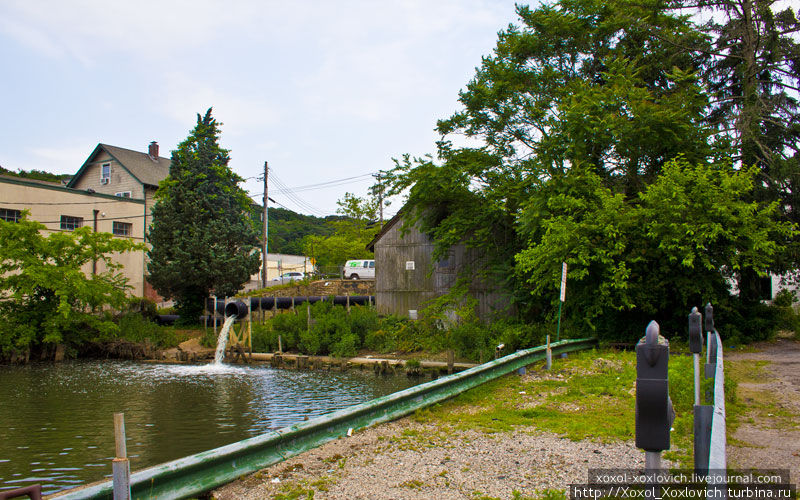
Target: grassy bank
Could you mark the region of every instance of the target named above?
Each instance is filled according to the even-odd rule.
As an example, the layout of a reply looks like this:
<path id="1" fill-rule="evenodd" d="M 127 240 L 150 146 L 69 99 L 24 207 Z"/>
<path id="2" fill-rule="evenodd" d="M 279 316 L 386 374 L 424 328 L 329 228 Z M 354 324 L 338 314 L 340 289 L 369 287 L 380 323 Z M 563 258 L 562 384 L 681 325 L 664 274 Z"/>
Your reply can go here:
<path id="1" fill-rule="evenodd" d="M 417 412 L 413 418 L 422 423 L 434 423 L 444 429 L 477 429 L 490 433 L 524 429 L 553 432 L 573 440 L 594 439 L 602 442 L 633 439 L 635 428 L 634 414 L 636 369 L 634 352 L 603 349 L 570 354 L 566 359 L 556 358 L 551 371 L 544 371 L 542 362 L 524 376 L 507 376 L 483 385 L 446 402 Z M 693 377 L 692 356 L 673 354 L 670 358 L 670 393 L 676 413 L 671 440 L 671 449 L 663 455 L 683 467 L 692 467 Z"/>

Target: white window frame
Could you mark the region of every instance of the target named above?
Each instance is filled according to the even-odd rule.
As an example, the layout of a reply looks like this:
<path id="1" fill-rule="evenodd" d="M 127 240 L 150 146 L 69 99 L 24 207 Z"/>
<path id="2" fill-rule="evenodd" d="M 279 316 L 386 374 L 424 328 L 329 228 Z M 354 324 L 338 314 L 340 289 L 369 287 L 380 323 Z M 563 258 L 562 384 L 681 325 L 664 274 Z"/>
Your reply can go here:
<path id="1" fill-rule="evenodd" d="M 107 184 L 110 180 L 111 164 L 109 163 L 103 163 L 105 164 L 101 164 L 101 183 Z"/>
<path id="2" fill-rule="evenodd" d="M 132 192 L 130 191 L 125 191 L 121 192 L 117 192 L 116 191 L 115 196 L 125 198 L 132 198 Z"/>

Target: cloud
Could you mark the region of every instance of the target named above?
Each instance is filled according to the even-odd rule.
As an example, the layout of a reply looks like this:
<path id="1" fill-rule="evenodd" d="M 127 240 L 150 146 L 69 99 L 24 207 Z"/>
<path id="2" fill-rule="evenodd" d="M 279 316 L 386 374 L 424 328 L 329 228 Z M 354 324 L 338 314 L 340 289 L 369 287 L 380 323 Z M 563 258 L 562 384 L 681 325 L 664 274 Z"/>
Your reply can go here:
<path id="1" fill-rule="evenodd" d="M 159 104 L 161 111 L 177 122 L 185 123 L 191 119 L 192 123 L 196 114 L 205 112 L 209 107 L 213 107 L 213 116 L 223 123 L 224 134 L 239 135 L 249 130 L 256 129 L 276 124 L 280 115 L 276 106 L 259 95 L 250 95 L 223 90 L 225 86 L 216 86 L 199 78 L 194 78 L 184 73 L 173 73 L 164 76 L 162 100 Z"/>

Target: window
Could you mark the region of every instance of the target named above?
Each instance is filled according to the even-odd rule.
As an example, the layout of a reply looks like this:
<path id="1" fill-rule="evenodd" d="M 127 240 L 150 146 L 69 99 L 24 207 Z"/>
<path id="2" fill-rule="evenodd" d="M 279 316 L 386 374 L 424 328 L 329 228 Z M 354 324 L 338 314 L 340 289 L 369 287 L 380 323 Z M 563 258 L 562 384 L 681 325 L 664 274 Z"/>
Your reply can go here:
<path id="1" fill-rule="evenodd" d="M 115 196 L 120 197 L 127 198 L 131 198 L 132 196 L 130 195 L 132 195 L 131 191 L 126 191 L 124 192 L 119 192 L 115 193 Z"/>
<path id="2" fill-rule="evenodd" d="M 20 210 L 0 208 L 0 219 L 9 222 L 18 222 L 22 218 Z"/>
<path id="3" fill-rule="evenodd" d="M 60 229 L 70 231 L 74 230 L 83 225 L 83 217 L 77 217 L 62 215 L 60 219 Z"/>
<path id="4" fill-rule="evenodd" d="M 127 223 L 123 222 L 113 221 L 113 234 L 119 236 L 131 236 L 132 228 L 132 223 Z"/>
<path id="5" fill-rule="evenodd" d="M 101 184 L 108 184 L 110 179 L 110 163 L 106 163 L 101 165 Z"/>

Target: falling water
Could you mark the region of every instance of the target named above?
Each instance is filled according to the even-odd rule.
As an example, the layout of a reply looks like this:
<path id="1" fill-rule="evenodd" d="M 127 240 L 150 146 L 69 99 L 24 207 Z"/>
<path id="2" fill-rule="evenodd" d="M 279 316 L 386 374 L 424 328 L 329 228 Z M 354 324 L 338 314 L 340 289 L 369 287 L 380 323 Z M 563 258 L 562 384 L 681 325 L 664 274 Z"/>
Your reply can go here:
<path id="1" fill-rule="evenodd" d="M 233 315 L 226 318 L 219 334 L 215 354 L 214 365 L 222 365 L 228 338 L 228 333 L 237 316 Z"/>

